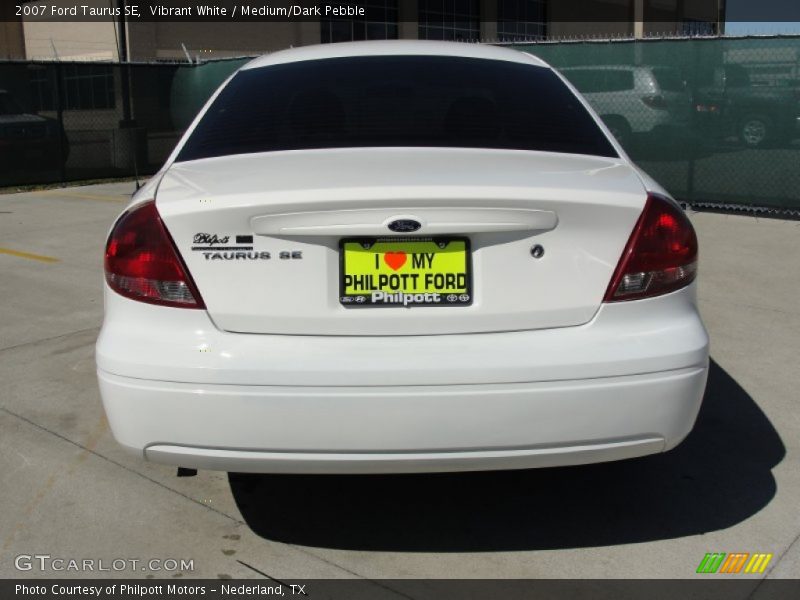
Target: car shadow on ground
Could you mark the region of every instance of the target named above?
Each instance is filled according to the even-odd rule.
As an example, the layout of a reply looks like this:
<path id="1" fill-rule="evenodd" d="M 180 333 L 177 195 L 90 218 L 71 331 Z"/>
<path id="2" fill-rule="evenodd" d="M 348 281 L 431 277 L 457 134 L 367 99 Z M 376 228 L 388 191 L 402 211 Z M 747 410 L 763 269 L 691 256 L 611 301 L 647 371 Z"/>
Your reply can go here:
<path id="1" fill-rule="evenodd" d="M 713 360 L 706 395 L 695 429 L 677 449 L 664 454 L 612 463 L 574 467 L 500 472 L 414 475 L 313 476 L 229 474 L 233 496 L 247 524 L 256 534 L 270 540 L 310 546 L 359 550 L 450 552 L 528 550 L 600 546 L 680 537 L 729 528 L 763 509 L 775 495 L 776 483 L 770 470 L 780 462 L 786 452 L 778 433 L 750 396 Z"/>

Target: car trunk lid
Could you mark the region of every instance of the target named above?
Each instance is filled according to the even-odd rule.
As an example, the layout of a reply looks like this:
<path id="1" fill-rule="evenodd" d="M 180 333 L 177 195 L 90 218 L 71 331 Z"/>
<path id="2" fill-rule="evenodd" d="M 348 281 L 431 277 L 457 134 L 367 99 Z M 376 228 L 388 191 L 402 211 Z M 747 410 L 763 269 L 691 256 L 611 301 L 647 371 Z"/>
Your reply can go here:
<path id="1" fill-rule="evenodd" d="M 221 329 L 234 332 L 322 335 L 412 335 L 468 333 L 576 326 L 587 322 L 596 313 L 622 250 L 647 198 L 644 186 L 634 169 L 621 159 L 525 151 L 418 148 L 363 148 L 281 152 L 221 157 L 173 164 L 162 178 L 157 193 L 157 207 L 205 301 L 210 316 Z M 465 240 L 471 284 L 469 301 L 452 305 L 369 307 L 347 306 L 341 299 L 342 239 L 367 240 L 386 239 L 390 250 L 392 240 Z M 386 226 L 395 221 L 415 221 L 422 226 L 417 232 L 394 233 Z"/>

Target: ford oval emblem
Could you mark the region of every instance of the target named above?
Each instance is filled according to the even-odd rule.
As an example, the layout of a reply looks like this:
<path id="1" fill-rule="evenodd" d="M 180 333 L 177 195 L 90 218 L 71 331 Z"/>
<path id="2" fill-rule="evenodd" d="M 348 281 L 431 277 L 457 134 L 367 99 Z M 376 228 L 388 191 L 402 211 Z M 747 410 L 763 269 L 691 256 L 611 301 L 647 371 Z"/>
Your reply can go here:
<path id="1" fill-rule="evenodd" d="M 418 221 L 410 219 L 400 219 L 392 221 L 388 224 L 388 228 L 392 231 L 398 233 L 410 233 L 418 231 L 422 225 Z"/>

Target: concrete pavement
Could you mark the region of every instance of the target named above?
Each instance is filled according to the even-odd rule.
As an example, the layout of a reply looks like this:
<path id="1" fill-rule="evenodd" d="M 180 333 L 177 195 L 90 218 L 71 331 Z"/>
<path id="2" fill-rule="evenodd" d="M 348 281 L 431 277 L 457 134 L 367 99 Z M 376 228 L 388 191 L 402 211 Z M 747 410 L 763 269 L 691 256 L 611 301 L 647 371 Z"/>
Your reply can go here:
<path id="1" fill-rule="evenodd" d="M 711 214 L 692 214 L 701 242 L 700 307 L 711 335 L 713 363 L 708 392 L 696 430 L 679 448 L 669 454 L 603 465 L 519 472 L 385 477 L 234 476 L 206 471 L 193 478 L 177 478 L 171 467 L 149 464 L 123 454 L 111 437 L 100 404 L 94 373 L 93 346 L 102 317 L 102 252 L 107 231 L 132 190 L 132 183 L 0 195 L 0 504 L 0 577 L 88 576 L 92 573 L 19 571 L 14 564 L 18 555 L 40 553 L 70 559 L 192 560 L 192 568 L 160 571 L 140 566 L 98 575 L 123 577 L 296 578 L 358 577 L 375 578 L 435 577 L 690 578 L 706 552 L 773 552 L 767 577 L 800 577 L 800 417 L 796 369 L 800 350 L 800 223 Z"/>

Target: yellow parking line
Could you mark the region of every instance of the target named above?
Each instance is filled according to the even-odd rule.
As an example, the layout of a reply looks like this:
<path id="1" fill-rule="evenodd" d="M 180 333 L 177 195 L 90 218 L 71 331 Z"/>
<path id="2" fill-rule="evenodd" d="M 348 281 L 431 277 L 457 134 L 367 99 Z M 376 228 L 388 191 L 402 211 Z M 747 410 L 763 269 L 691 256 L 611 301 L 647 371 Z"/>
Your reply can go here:
<path id="1" fill-rule="evenodd" d="M 82 194 L 78 193 L 59 191 L 49 192 L 48 191 L 47 196 L 59 196 L 105 202 L 112 202 L 119 203 L 129 201 L 128 197 L 121 196 L 99 195 Z"/>
<path id="2" fill-rule="evenodd" d="M 48 263 L 54 263 L 61 261 L 57 258 L 48 256 L 29 253 L 10 249 L 6 248 L 0 247 L 0 254 L 5 254 L 22 258 Z"/>

